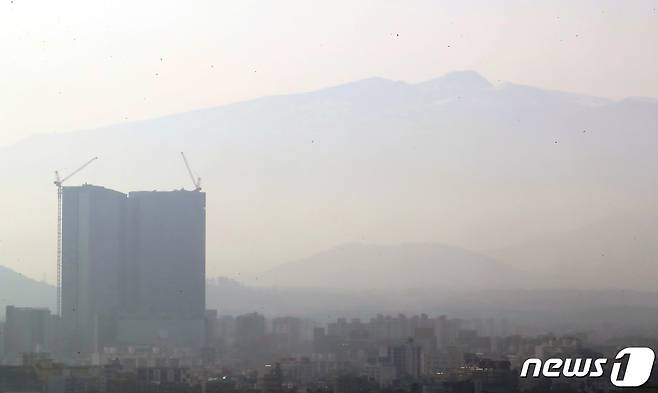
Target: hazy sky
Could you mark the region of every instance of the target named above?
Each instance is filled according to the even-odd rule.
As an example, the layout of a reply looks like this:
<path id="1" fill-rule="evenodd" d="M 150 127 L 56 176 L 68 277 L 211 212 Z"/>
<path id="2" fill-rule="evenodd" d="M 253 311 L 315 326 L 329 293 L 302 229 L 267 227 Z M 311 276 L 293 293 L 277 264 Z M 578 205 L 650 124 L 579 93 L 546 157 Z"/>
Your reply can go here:
<path id="1" fill-rule="evenodd" d="M 508 81 L 615 98 L 640 95 L 658 97 L 658 3 L 654 1 L 429 1 L 245 1 L 178 1 L 0 0 L 0 147 L 35 133 L 75 130 L 222 104 L 270 94 L 303 91 L 372 76 L 411 81 L 425 80 L 456 69 L 475 69 L 494 82 Z"/>

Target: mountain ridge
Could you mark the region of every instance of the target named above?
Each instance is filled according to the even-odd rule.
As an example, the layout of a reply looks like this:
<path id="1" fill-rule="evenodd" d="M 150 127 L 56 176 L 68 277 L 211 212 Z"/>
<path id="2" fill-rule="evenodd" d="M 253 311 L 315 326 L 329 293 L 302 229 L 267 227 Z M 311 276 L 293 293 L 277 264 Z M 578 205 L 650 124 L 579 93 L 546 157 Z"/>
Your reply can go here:
<path id="1" fill-rule="evenodd" d="M 53 256 L 55 252 L 55 198 L 52 176 L 54 169 L 75 168 L 94 155 L 102 158 L 71 180 L 69 184 L 88 182 L 126 191 L 133 189 L 178 189 L 191 186 L 179 156 L 184 150 L 207 190 L 208 264 L 211 273 L 232 272 L 242 267 L 233 261 L 252 261 L 248 271 L 257 271 L 333 245 L 357 240 L 380 245 L 403 241 L 454 244 L 476 251 L 498 248 L 557 231 L 565 232 L 629 206 L 641 214 L 653 209 L 658 190 L 654 174 L 658 171 L 657 146 L 658 105 L 633 100 L 593 106 L 587 96 L 565 96 L 534 88 L 491 87 L 469 72 L 449 77 L 465 95 L 436 81 L 429 93 L 418 84 L 377 79 L 357 85 L 342 84 L 340 94 L 323 89 L 305 93 L 276 96 L 93 129 L 35 137 L 1 151 L 0 164 L 0 180 L 7 189 L 0 213 L 11 225 L 0 225 L 0 237 L 9 267 L 31 275 L 54 274 Z M 653 285 L 646 274 L 642 286 Z"/>
<path id="2" fill-rule="evenodd" d="M 284 97 L 302 96 L 340 89 L 364 85 L 421 87 L 439 82 L 455 82 L 461 76 L 467 76 L 466 80 L 470 83 L 479 84 L 481 88 L 493 88 L 497 89 L 514 88 L 519 88 L 577 97 L 584 97 L 604 103 L 617 103 L 628 102 L 642 104 L 658 104 L 658 97 L 630 96 L 617 99 L 612 99 L 604 97 L 587 95 L 575 92 L 549 89 L 528 85 L 509 82 L 503 82 L 496 86 L 477 72 L 473 70 L 461 70 L 449 72 L 443 75 L 418 82 L 408 82 L 375 76 L 337 84 L 310 90 L 290 93 L 273 94 L 217 105 L 208 106 L 181 112 L 176 112 L 133 120 L 109 123 L 91 127 L 62 132 L 55 132 L 35 133 L 8 145 L 0 145 L 0 150 L 12 147 L 35 138 L 67 134 L 93 131 L 159 120 L 228 108 L 245 104 Z"/>

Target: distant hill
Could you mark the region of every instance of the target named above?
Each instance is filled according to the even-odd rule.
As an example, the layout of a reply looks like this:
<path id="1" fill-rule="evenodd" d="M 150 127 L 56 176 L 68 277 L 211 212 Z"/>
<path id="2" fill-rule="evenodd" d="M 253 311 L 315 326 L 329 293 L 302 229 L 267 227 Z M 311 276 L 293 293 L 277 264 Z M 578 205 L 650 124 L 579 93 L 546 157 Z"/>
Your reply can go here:
<path id="1" fill-rule="evenodd" d="M 312 256 L 274 268 L 256 276 L 251 281 L 253 285 L 306 288 L 329 288 L 358 290 L 373 289 L 402 290 L 412 288 L 437 289 L 441 290 L 454 289 L 464 290 L 523 287 L 527 281 L 525 276 L 515 269 L 493 259 L 476 253 L 455 247 L 435 244 L 406 244 L 394 245 L 346 244 Z"/>
<path id="2" fill-rule="evenodd" d="M 5 267 L 0 266 L 0 317 L 4 318 L 6 305 L 12 305 L 22 307 L 42 307 L 49 308 L 51 312 L 55 312 L 56 304 L 56 288 L 45 283 L 37 281 L 15 272 Z"/>
<path id="3" fill-rule="evenodd" d="M 493 84 L 473 71 L 460 71 L 419 83 L 372 78 L 304 93 L 265 97 L 245 102 L 87 130 L 34 136 L 0 150 L 0 180 L 3 192 L 0 216 L 7 225 L 0 225 L 1 254 L 10 267 L 30 275 L 54 277 L 56 195 L 51 176 L 56 168 L 66 174 L 94 155 L 101 158 L 69 181 L 69 185 L 88 182 L 126 191 L 192 187 L 179 153 L 184 150 L 207 191 L 208 272 L 231 275 L 262 270 L 340 244 L 355 242 L 382 244 L 413 242 L 452 244 L 471 250 L 503 249 L 554 234 L 567 233 L 628 209 L 637 215 L 658 216 L 658 154 L 658 101 L 632 98 L 617 101 L 508 83 Z M 657 264 L 625 287 L 654 289 Z M 613 269 L 605 269 L 605 258 L 598 271 L 608 275 L 599 283 L 580 273 L 580 279 L 594 285 L 605 286 L 614 279 Z M 656 260 L 655 249 L 647 247 L 637 253 Z M 646 266 L 632 257 L 624 262 L 631 269 Z M 544 267 L 529 262 L 520 264 L 531 270 Z M 617 245 L 613 227 L 608 247 Z M 558 267 L 559 261 L 547 258 L 544 263 Z M 555 281 L 542 284 L 559 287 Z"/>

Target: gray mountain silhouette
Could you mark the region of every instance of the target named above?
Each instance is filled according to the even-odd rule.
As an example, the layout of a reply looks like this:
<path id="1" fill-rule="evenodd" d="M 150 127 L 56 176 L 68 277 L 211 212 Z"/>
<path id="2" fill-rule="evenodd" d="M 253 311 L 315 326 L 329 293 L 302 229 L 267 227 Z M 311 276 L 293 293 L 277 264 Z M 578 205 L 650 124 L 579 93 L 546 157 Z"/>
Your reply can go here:
<path id="1" fill-rule="evenodd" d="M 21 270 L 36 277 L 47 268 L 54 275 L 55 190 L 51 175 L 56 168 L 65 173 L 94 155 L 102 158 L 69 181 L 73 184 L 88 182 L 126 191 L 192 187 L 178 153 L 185 150 L 208 193 L 208 265 L 226 267 L 229 272 L 243 267 L 237 261 L 262 259 L 269 266 L 348 242 L 393 243 L 423 241 L 456 244 L 475 251 L 502 248 L 557 232 L 571 230 L 628 208 L 638 215 L 656 215 L 658 159 L 658 104 L 655 100 L 633 98 L 617 101 L 512 84 L 493 85 L 473 71 L 461 71 L 417 84 L 374 78 L 304 93 L 266 97 L 239 103 L 76 132 L 37 135 L 0 150 L 0 179 L 4 190 L 21 190 L 4 193 L 0 214 L 9 225 L 0 225 L 5 260 L 25 260 Z M 658 269 L 654 267 L 632 285 L 652 289 Z M 532 270 L 534 260 L 524 258 L 522 264 Z M 252 271 L 261 270 L 259 266 L 246 266 Z M 624 262 L 633 267 L 633 258 Z"/>

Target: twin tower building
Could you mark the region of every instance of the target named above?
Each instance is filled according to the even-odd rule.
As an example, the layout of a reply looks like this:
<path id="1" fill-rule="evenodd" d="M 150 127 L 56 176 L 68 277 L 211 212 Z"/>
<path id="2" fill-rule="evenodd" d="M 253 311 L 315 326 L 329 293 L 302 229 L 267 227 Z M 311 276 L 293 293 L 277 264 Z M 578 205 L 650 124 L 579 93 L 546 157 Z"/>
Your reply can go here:
<path id="1" fill-rule="evenodd" d="M 61 324 L 65 346 L 74 354 L 84 355 L 134 346 L 171 346 L 187 348 L 201 348 L 204 339 L 205 291 L 205 193 L 196 191 L 146 192 L 124 193 L 93 185 L 63 187 Z"/>

